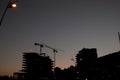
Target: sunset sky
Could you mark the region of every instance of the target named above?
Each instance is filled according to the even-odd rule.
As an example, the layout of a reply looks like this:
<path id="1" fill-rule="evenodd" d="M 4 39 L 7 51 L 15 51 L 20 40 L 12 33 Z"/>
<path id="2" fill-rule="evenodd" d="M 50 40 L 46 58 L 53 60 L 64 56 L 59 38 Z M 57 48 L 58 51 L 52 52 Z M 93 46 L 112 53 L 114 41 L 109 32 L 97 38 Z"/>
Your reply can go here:
<path id="1" fill-rule="evenodd" d="M 1 26 L 0 27 L 0 75 L 12 75 L 13 72 L 16 72 L 22 69 L 22 56 L 24 52 L 38 52 L 39 54 L 39 47 L 34 45 L 35 42 L 42 43 L 44 43 L 54 48 L 56 48 L 61 50 L 63 51 L 59 51 L 56 57 L 56 66 L 63 68 L 65 68 L 71 65 L 74 65 L 74 62 L 70 59 L 75 57 L 79 50 L 83 48 L 97 48 L 98 56 L 101 56 L 109 54 L 120 50 L 120 47 L 117 33 L 120 32 L 120 0 L 16 0 L 18 1 L 17 8 L 12 9 L 8 9 Z M 1 17 L 3 12 L 9 0 L 0 0 L 0 19 Z M 43 52 L 46 52 L 53 60 L 53 55 L 52 50 L 44 48 Z"/>

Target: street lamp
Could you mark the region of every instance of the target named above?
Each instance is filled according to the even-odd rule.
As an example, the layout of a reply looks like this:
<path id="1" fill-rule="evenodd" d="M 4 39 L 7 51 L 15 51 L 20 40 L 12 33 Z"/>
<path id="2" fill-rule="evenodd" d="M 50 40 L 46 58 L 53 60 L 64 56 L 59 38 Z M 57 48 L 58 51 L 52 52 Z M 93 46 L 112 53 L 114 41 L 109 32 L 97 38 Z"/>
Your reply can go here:
<path id="1" fill-rule="evenodd" d="M 10 6 L 12 7 L 9 8 L 16 8 L 17 7 L 16 3 L 12 3 Z"/>
<path id="2" fill-rule="evenodd" d="M 13 8 L 17 7 L 17 5 L 14 0 L 14 3 L 12 0 L 8 0 L 10 1 L 8 2 L 6 7 L 2 15 L 0 22 L 0 28 L 2 23 L 2 22 L 6 13 L 8 8 Z"/>

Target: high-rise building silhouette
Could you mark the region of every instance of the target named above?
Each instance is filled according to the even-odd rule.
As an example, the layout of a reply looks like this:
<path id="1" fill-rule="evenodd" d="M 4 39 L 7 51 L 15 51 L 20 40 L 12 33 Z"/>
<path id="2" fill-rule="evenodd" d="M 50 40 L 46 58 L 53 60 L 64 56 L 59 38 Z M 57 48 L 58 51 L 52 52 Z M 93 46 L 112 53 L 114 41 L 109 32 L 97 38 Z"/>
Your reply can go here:
<path id="1" fill-rule="evenodd" d="M 24 72 L 25 75 L 24 76 L 25 79 L 28 80 L 51 80 L 53 76 L 52 75 L 53 71 L 52 73 L 52 64 L 53 66 L 52 61 L 48 56 L 40 56 L 39 54 L 35 53 L 24 53 L 23 56 L 23 63 L 22 67 L 23 65 L 22 69 L 23 67 L 22 72 Z"/>
<path id="2" fill-rule="evenodd" d="M 76 64 L 77 62 L 76 69 L 76 74 L 77 72 L 76 76 L 78 80 L 87 80 L 89 77 L 89 73 L 92 71 L 89 71 L 93 69 L 95 65 L 94 64 L 96 63 L 97 59 L 97 49 L 95 48 L 90 49 L 84 48 L 83 49 L 79 51 L 79 52 L 76 56 Z"/>

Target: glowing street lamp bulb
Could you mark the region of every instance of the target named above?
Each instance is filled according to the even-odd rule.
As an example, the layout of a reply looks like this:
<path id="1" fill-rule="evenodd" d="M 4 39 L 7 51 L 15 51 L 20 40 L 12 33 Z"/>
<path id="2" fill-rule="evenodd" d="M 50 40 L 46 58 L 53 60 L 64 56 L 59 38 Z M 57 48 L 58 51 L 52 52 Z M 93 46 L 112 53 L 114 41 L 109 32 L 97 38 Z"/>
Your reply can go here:
<path id="1" fill-rule="evenodd" d="M 14 2 L 12 5 L 13 9 L 14 8 L 17 6 Z"/>

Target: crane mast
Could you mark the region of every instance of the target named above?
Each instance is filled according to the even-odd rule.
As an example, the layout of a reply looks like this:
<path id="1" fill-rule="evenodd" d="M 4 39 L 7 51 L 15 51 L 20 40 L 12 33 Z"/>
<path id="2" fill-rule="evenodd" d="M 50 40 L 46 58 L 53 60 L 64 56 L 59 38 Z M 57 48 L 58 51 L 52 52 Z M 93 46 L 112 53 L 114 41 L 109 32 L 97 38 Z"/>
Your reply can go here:
<path id="1" fill-rule="evenodd" d="M 45 47 L 51 49 L 53 52 L 53 57 L 54 57 L 53 61 L 54 63 L 53 64 L 54 70 L 56 66 L 56 53 L 58 53 L 58 49 L 52 48 L 54 47 L 49 46 L 44 43 L 40 44 L 38 43 L 34 43 L 34 45 L 36 45 L 40 47 L 40 55 L 44 54 L 42 52 L 42 48 Z M 60 51 L 60 50 L 59 49 L 59 51 Z M 45 57 L 45 54 L 44 55 Z"/>

